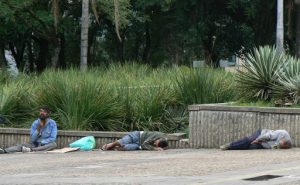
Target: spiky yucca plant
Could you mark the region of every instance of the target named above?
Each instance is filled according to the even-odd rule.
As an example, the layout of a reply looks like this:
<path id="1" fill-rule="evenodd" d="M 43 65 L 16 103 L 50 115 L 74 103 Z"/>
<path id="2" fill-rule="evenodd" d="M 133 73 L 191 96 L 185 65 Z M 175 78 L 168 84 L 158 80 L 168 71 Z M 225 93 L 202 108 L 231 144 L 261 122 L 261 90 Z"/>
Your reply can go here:
<path id="1" fill-rule="evenodd" d="M 256 48 L 250 53 L 246 54 L 246 58 L 245 63 L 242 64 L 242 69 L 238 71 L 237 76 L 237 85 L 240 96 L 245 98 L 245 97 L 250 99 L 255 98 L 267 100 L 270 100 L 272 96 L 272 86 L 277 83 L 277 78 L 283 64 L 286 60 L 285 54 L 277 52 L 275 48 L 268 46 L 263 47 Z"/>
<path id="2" fill-rule="evenodd" d="M 289 99 L 293 101 L 294 103 L 298 103 L 300 99 L 300 60 L 297 59 L 293 57 L 289 57 L 287 62 L 282 68 L 282 69 L 278 75 L 278 84 L 274 85 L 273 89 L 274 93 L 278 98 L 283 99 Z"/>

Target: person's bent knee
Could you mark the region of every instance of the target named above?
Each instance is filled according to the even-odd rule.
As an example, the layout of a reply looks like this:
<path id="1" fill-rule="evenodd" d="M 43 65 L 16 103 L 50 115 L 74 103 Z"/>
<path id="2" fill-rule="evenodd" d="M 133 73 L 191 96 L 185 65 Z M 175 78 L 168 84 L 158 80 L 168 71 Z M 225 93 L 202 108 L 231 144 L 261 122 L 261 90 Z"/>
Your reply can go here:
<path id="1" fill-rule="evenodd" d="M 52 143 L 48 143 L 47 146 L 48 146 L 47 150 L 51 150 L 57 148 L 57 146 L 56 142 L 50 142 Z"/>
<path id="2" fill-rule="evenodd" d="M 139 150 L 140 149 L 138 145 L 132 144 L 127 144 L 129 145 L 125 145 L 121 148 L 125 151 L 130 151 Z"/>

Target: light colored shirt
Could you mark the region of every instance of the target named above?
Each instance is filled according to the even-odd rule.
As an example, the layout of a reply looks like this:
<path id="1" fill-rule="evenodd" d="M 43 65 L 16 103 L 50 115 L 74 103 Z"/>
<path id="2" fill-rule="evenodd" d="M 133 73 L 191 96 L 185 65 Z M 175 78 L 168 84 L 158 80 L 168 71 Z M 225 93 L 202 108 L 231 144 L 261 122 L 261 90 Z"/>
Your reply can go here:
<path id="1" fill-rule="evenodd" d="M 257 140 L 262 142 L 261 145 L 266 149 L 278 148 L 279 141 L 282 139 L 285 139 L 287 141 L 291 141 L 291 139 L 289 133 L 285 130 L 276 130 L 262 129 L 260 136 L 255 140 Z"/>

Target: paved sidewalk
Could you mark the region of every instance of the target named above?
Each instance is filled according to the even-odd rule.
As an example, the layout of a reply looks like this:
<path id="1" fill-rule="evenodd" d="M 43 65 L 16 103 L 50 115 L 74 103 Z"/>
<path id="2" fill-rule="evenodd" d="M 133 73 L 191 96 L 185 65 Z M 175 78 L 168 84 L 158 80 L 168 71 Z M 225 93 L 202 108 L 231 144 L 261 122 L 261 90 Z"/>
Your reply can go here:
<path id="1" fill-rule="evenodd" d="M 183 149 L 169 150 L 160 152 L 150 151 L 136 151 L 132 152 L 114 151 L 100 151 L 78 152 L 59 154 L 48 153 L 10 154 L 2 154 L 0 164 L 0 184 L 115 184 L 174 184 L 178 185 L 185 184 L 253 184 L 288 184 L 292 185 L 296 184 L 300 184 L 300 149 L 296 148 L 287 150 L 259 150 L 237 151 L 222 151 L 215 149 Z M 283 176 L 265 181 L 248 181 L 243 179 L 256 177 L 264 175 L 276 175 Z"/>

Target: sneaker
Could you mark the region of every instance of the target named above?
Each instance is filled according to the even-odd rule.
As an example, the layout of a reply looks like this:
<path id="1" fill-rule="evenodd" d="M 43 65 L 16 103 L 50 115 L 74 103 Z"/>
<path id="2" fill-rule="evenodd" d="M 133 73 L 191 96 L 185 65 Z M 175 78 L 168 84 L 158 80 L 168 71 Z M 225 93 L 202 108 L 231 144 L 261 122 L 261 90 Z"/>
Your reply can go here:
<path id="1" fill-rule="evenodd" d="M 1 148 L 0 149 L 0 154 L 4 154 L 5 152 L 5 150 Z"/>
<path id="2" fill-rule="evenodd" d="M 231 143 L 228 143 L 219 147 L 221 148 L 219 149 L 224 150 L 229 150 L 230 144 Z"/>
<path id="3" fill-rule="evenodd" d="M 26 146 L 22 146 L 22 152 L 25 153 L 31 152 L 31 148 L 25 147 Z"/>

